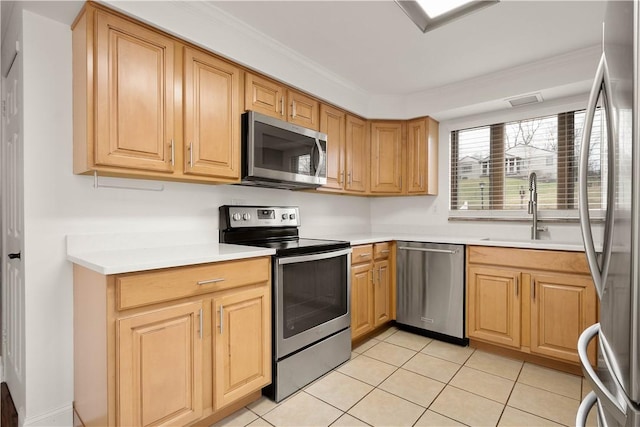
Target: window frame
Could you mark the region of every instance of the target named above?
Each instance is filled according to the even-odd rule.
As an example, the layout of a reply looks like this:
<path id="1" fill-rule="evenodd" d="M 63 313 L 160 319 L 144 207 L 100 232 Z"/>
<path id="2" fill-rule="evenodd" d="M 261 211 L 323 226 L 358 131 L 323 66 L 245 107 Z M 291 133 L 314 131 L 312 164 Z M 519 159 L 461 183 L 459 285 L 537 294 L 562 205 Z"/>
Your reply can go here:
<path id="1" fill-rule="evenodd" d="M 510 110 L 506 110 L 463 117 L 441 122 L 440 127 L 441 140 L 449 141 L 446 160 L 449 169 L 448 196 L 448 221 L 484 221 L 489 220 L 531 222 L 531 218 L 526 209 L 520 210 L 487 209 L 483 210 L 455 210 L 451 208 L 457 197 L 452 191 L 452 183 L 457 180 L 457 171 L 451 161 L 451 154 L 454 148 L 457 152 L 457 141 L 453 141 L 452 131 L 487 126 L 491 124 L 501 124 L 521 120 L 526 120 L 546 116 L 557 115 L 559 121 L 564 113 L 585 110 L 587 102 L 587 97 L 581 95 L 566 99 L 548 102 L 538 105 L 521 107 Z M 575 223 L 579 222 L 577 206 L 573 209 L 538 209 L 538 218 L 548 222 L 566 222 Z M 606 210 L 599 208 L 589 210 L 592 222 L 604 221 Z M 570 173 L 570 171 L 563 171 L 563 173 Z"/>

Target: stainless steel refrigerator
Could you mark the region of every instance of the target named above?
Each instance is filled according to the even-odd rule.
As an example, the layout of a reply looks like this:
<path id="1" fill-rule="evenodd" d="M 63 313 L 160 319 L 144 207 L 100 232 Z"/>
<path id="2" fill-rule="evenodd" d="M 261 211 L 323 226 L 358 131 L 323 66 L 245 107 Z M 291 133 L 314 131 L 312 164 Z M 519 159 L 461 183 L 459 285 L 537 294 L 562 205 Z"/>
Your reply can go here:
<path id="1" fill-rule="evenodd" d="M 577 414 L 576 425 L 585 426 L 587 414 L 593 406 L 597 407 L 599 426 L 640 426 L 640 249 L 639 245 L 640 221 L 640 149 L 638 141 L 638 71 L 638 1 L 608 1 L 603 29 L 603 52 L 598 66 L 587 109 L 580 156 L 579 179 L 579 204 L 581 229 L 592 276 L 600 301 L 600 322 L 586 329 L 579 338 L 578 349 L 583 371 L 593 390 L 583 401 Z M 600 166 L 606 173 L 606 209 L 602 250 L 597 252 L 594 243 L 594 212 L 589 211 L 588 199 L 591 158 L 594 150 L 589 149 L 596 110 L 604 117 L 603 126 L 606 130 L 606 161 Z M 592 367 L 587 357 L 587 345 L 597 345 L 597 367 Z"/>

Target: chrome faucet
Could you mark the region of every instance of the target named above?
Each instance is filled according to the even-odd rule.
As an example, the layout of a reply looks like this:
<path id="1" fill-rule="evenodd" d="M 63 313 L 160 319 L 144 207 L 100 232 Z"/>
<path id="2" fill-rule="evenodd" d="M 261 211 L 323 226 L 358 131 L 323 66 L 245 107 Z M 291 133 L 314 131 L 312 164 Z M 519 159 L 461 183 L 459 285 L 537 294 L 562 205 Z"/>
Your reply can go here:
<path id="1" fill-rule="evenodd" d="M 528 204 L 528 213 L 533 215 L 532 219 L 531 234 L 531 239 L 535 240 L 539 238 L 539 231 L 546 231 L 546 227 L 538 227 L 537 197 L 537 177 L 535 172 L 532 172 L 529 177 L 529 186 L 530 198 Z"/>

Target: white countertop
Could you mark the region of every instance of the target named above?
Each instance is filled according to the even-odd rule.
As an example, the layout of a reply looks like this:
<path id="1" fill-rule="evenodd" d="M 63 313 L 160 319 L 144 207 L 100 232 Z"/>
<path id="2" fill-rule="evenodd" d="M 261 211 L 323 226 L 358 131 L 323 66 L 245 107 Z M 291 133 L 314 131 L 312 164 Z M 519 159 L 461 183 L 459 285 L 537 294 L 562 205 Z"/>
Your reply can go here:
<path id="1" fill-rule="evenodd" d="M 272 249 L 218 243 L 209 237 L 215 233 L 205 233 L 198 236 L 180 234 L 146 233 L 131 234 L 103 234 L 73 235 L 67 236 L 67 260 L 105 275 L 123 273 L 198 264 L 274 255 L 276 250 Z M 511 240 L 496 238 L 466 237 L 430 234 L 390 233 L 365 233 L 307 236 L 301 237 L 349 241 L 352 246 L 388 241 L 406 241 L 457 244 L 570 251 L 584 251 L 583 242 L 564 242 L 548 240 Z"/>
<path id="2" fill-rule="evenodd" d="M 67 256 L 68 260 L 104 275 L 123 273 L 164 268 L 197 264 L 232 260 L 273 255 L 276 250 L 247 246 L 212 243 L 127 249 L 110 249 L 95 251 L 84 251 L 72 252 L 68 251 Z"/>
<path id="3" fill-rule="evenodd" d="M 349 241 L 353 246 L 393 240 L 406 241 L 457 244 L 506 247 L 533 249 L 559 250 L 570 251 L 584 251 L 584 246 L 582 242 L 571 242 L 544 240 L 513 239 L 513 240 L 498 238 L 476 237 L 467 237 L 427 234 L 389 233 L 358 233 L 354 234 L 345 234 L 317 236 L 317 238 L 322 238 Z"/>

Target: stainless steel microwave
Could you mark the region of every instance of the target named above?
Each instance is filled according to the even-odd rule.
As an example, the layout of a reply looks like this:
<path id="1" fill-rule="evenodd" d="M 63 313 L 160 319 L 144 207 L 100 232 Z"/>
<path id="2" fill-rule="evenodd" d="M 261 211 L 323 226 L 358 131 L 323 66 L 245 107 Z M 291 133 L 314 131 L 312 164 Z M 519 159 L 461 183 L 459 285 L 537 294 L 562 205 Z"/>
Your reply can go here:
<path id="1" fill-rule="evenodd" d="M 242 137 L 243 141 L 242 154 L 242 184 L 258 186 L 291 189 L 314 188 L 326 184 L 326 157 L 327 135 L 323 133 L 296 125 L 255 112 L 250 111 L 243 114 L 242 119 Z"/>

